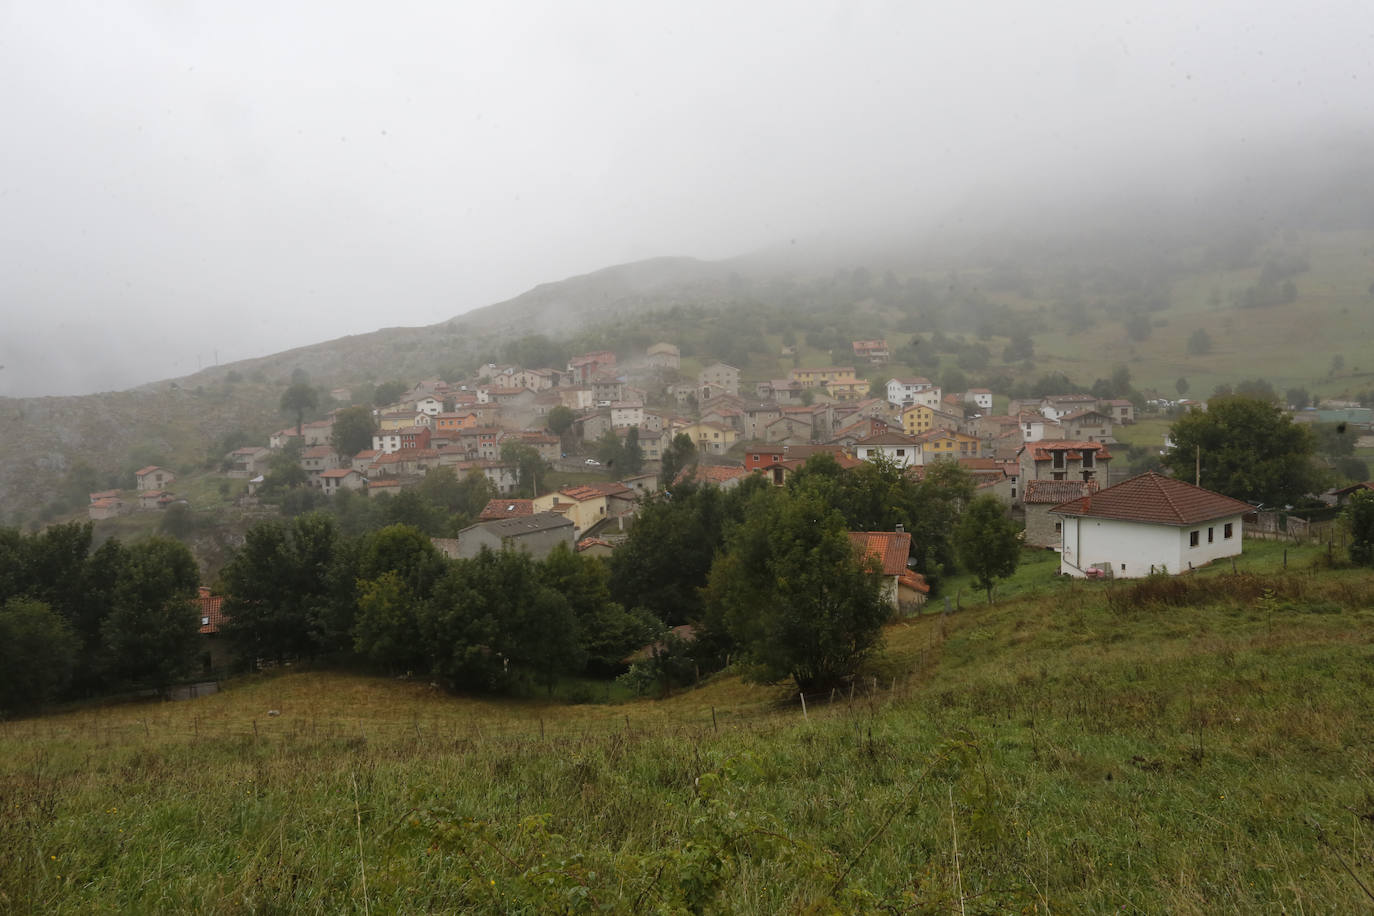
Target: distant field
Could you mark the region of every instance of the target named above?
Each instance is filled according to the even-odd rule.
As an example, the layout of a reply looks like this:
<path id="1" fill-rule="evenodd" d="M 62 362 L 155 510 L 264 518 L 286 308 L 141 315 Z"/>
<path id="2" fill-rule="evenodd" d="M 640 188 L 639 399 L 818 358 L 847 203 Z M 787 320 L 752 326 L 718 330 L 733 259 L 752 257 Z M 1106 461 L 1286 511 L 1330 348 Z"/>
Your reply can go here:
<path id="1" fill-rule="evenodd" d="M 230 683 L 223 694 L 185 703 L 119 706 L 0 724 L 0 909 L 42 912 L 800 912 L 1364 912 L 1374 874 L 1374 704 L 1374 575 L 1324 568 L 1317 553 L 1290 548 L 1288 573 L 1280 571 L 1282 545 L 1248 545 L 1238 576 L 1226 565 L 1165 587 L 1044 580 L 1049 562 L 1034 557 L 991 608 L 965 594 L 963 609 L 890 626 L 886 654 L 854 689 L 808 695 L 806 715 L 789 687 L 755 688 L 728 674 L 667 700 L 569 706 L 540 701 L 450 697 L 419 682 L 289 670 Z"/>

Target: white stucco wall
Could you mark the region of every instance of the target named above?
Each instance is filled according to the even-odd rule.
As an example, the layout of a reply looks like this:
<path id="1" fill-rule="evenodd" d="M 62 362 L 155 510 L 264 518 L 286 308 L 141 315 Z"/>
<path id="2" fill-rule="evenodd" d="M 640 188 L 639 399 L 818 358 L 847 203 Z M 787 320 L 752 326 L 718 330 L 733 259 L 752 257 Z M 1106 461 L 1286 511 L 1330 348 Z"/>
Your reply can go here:
<path id="1" fill-rule="evenodd" d="M 1241 554 L 1242 548 L 1242 523 L 1240 514 L 1196 526 L 1182 527 L 1103 519 L 1065 517 L 1062 532 L 1061 573 L 1082 577 L 1088 569 L 1099 563 L 1110 563 L 1113 575 L 1119 578 L 1143 577 L 1162 568 L 1172 573 L 1202 566 L 1217 559 Z M 1198 531 L 1199 546 L 1190 547 L 1190 534 Z M 1225 526 L 1232 524 L 1232 538 L 1224 538 Z M 1209 543 L 1208 534 L 1210 528 L 1213 536 Z"/>
<path id="2" fill-rule="evenodd" d="M 900 446 L 879 445 L 858 447 L 858 457 L 862 460 L 870 461 L 881 456 L 901 468 L 924 464 L 923 452 L 918 442 L 913 444 Z M 903 454 L 899 455 L 900 450 Z"/>

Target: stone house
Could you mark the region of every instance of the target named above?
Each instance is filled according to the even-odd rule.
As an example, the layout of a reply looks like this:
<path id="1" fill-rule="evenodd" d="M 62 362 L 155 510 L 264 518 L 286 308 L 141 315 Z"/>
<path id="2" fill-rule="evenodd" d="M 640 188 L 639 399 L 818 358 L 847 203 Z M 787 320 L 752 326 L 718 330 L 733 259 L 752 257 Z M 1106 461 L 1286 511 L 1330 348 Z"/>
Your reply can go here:
<path id="1" fill-rule="evenodd" d="M 723 394 L 738 396 L 740 388 L 740 369 L 721 362 L 715 362 L 700 371 L 697 382 L 697 396 L 700 403 L 718 395 Z"/>
<path id="2" fill-rule="evenodd" d="M 176 481 L 176 476 L 172 471 L 156 466 L 148 466 L 135 471 L 136 489 L 141 492 L 152 491 L 162 491 Z"/>

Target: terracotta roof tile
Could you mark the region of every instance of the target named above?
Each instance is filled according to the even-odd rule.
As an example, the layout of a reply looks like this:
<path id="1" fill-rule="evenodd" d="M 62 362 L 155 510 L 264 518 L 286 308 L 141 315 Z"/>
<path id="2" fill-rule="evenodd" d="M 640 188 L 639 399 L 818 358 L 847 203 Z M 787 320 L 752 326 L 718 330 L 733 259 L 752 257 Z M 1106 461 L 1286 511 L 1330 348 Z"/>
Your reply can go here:
<path id="1" fill-rule="evenodd" d="M 528 516 L 533 514 L 533 499 L 517 499 L 507 498 L 490 500 L 479 515 L 479 521 L 483 521 L 514 517 Z"/>
<path id="2" fill-rule="evenodd" d="M 907 572 L 906 564 L 910 549 L 911 535 L 907 532 L 849 532 L 849 537 L 853 545 L 863 551 L 865 557 L 877 558 L 881 565 L 881 574 L 887 576 L 899 576 Z"/>
<path id="3" fill-rule="evenodd" d="M 1052 460 L 1051 450 L 1075 451 L 1094 450 L 1098 459 L 1108 459 L 1112 457 L 1104 444 L 1097 442 L 1076 441 L 1068 440 L 1040 440 L 1026 445 L 1027 448 L 1031 448 L 1034 461 L 1048 461 Z"/>
<path id="4" fill-rule="evenodd" d="M 229 618 L 222 613 L 223 597 L 208 594 L 209 588 L 204 588 L 199 596 L 200 616 L 202 623 L 199 628 L 199 634 L 211 634 L 218 633 L 219 629 Z"/>
<path id="5" fill-rule="evenodd" d="M 1249 512 L 1253 509 L 1249 504 L 1151 471 L 1090 495 L 1070 500 L 1056 506 L 1049 511 L 1059 515 L 1124 520 L 1184 526 Z"/>
<path id="6" fill-rule="evenodd" d="M 1095 481 L 1053 480 L 1032 480 L 1027 482 L 1023 496 L 1023 501 L 1028 504 L 1045 504 L 1057 506 L 1070 500 L 1098 493 L 1098 485 Z"/>

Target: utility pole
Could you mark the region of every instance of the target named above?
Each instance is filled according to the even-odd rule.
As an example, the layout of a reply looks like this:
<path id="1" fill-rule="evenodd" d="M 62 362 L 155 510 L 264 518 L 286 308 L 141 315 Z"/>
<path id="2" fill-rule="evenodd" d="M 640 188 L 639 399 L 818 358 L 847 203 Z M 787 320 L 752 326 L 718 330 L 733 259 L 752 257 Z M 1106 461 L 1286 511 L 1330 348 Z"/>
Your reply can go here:
<path id="1" fill-rule="evenodd" d="M 1200 444 L 1195 447 L 1195 486 L 1200 486 Z"/>

